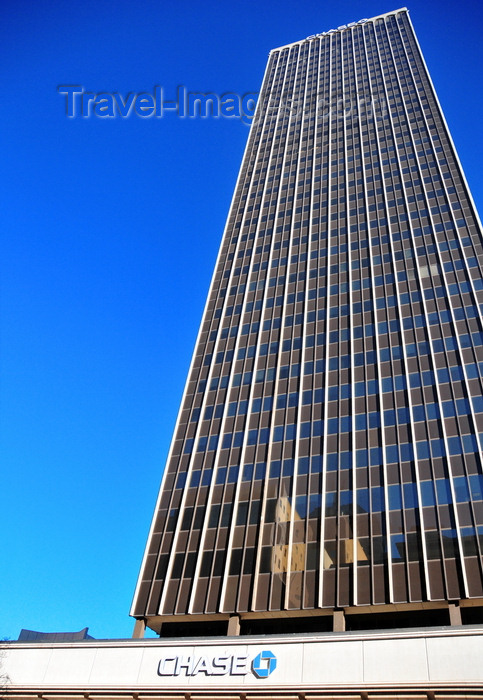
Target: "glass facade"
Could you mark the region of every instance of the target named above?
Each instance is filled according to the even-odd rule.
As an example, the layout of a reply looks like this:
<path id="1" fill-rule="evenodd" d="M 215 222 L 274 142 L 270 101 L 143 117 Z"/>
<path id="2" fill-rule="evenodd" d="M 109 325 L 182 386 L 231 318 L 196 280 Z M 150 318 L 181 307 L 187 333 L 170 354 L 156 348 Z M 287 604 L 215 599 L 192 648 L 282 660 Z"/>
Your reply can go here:
<path id="1" fill-rule="evenodd" d="M 210 289 L 131 613 L 149 621 L 200 616 L 291 614 L 396 605 L 468 601 L 483 605 L 482 565 L 483 541 L 483 323 L 483 240 L 478 218 L 406 10 L 402 10 L 334 29 L 271 52 Z"/>

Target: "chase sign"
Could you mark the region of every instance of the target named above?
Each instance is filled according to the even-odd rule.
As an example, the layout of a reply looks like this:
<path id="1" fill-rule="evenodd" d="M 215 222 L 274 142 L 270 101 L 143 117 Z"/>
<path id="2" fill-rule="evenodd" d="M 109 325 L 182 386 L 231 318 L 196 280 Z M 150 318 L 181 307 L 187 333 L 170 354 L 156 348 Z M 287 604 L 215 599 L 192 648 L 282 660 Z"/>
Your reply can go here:
<path id="1" fill-rule="evenodd" d="M 277 666 L 277 660 L 274 654 L 268 650 L 264 650 L 252 658 L 246 655 L 229 654 L 223 655 L 186 655 L 169 655 L 162 657 L 159 662 L 157 672 L 159 676 L 187 676 L 192 677 L 203 674 L 205 676 L 241 676 L 252 672 L 255 677 L 261 679 L 266 678 L 274 672 Z"/>

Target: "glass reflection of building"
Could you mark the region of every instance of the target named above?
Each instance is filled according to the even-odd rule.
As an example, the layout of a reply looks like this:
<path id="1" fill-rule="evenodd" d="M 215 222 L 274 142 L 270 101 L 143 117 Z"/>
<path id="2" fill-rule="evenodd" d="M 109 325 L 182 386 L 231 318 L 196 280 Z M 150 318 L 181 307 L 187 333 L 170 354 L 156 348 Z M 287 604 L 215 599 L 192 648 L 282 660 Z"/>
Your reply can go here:
<path id="1" fill-rule="evenodd" d="M 482 611 L 483 483 L 480 446 L 483 439 L 482 237 L 475 208 L 405 9 L 322 33 L 271 52 L 198 337 L 131 614 L 164 633 L 195 633 L 196 623 L 204 620 L 203 633 L 226 631 L 228 618 L 241 620 L 241 632 L 331 629 L 334 611 L 344 611 L 348 629 L 375 626 L 393 624 L 440 624 L 480 620 Z"/>

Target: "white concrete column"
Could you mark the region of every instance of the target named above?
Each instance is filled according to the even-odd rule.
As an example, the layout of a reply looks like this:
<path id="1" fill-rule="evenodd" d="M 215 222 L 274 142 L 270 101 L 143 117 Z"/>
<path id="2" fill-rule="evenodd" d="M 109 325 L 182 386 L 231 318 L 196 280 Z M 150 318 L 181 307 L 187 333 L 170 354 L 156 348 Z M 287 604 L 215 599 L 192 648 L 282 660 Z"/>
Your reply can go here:
<path id="1" fill-rule="evenodd" d="M 146 620 L 143 618 L 139 619 L 136 619 L 132 636 L 132 638 L 140 639 L 138 638 L 144 638 L 146 626 Z"/>
<path id="2" fill-rule="evenodd" d="M 333 614 L 333 632 L 341 632 L 345 631 L 345 615 L 343 610 L 335 610 Z"/>
<path id="3" fill-rule="evenodd" d="M 227 636 L 240 636 L 240 619 L 239 615 L 231 615 L 228 622 Z"/>

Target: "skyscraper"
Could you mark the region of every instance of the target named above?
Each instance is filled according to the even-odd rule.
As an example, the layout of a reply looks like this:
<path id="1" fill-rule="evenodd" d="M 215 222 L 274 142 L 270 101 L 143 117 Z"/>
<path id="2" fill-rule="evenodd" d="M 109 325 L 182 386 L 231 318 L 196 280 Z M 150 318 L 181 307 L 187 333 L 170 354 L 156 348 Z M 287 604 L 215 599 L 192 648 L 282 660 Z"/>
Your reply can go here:
<path id="1" fill-rule="evenodd" d="M 483 239 L 478 217 L 408 15 L 405 8 L 315 35 L 271 52 L 205 308 L 131 612 L 132 616 L 165 634 L 195 634 L 200 622 L 203 633 L 292 631 L 456 623 L 483 620 L 483 403 L 482 384 L 483 368 Z"/>

